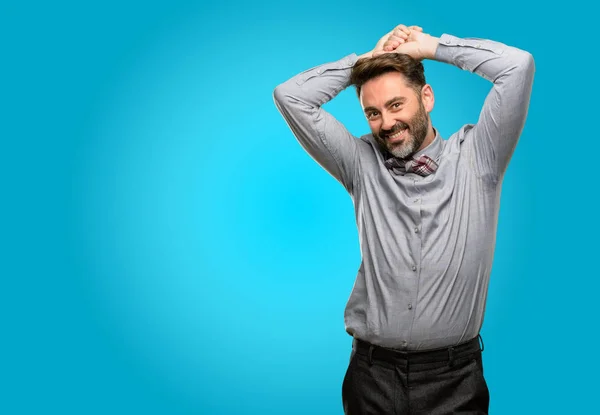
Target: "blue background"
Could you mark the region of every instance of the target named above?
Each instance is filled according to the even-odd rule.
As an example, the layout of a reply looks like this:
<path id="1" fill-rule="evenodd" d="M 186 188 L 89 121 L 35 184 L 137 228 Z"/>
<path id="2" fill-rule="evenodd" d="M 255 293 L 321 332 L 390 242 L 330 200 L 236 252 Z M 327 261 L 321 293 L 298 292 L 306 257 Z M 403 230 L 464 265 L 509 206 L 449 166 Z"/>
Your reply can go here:
<path id="1" fill-rule="evenodd" d="M 594 46 L 592 12 L 575 1 L 559 8 L 547 3 L 534 10 L 522 2 L 392 2 L 324 1 L 243 3 L 224 0 L 207 4 L 174 0 L 157 2 L 25 2 L 0 5 L 0 40 L 2 47 L 0 176 L 2 181 L 0 414 L 341 414 L 341 385 L 350 352 L 350 337 L 344 332 L 343 311 L 361 261 L 351 200 L 342 187 L 303 152 L 272 102 L 274 86 L 308 68 L 371 49 L 379 37 L 399 23 L 417 24 L 433 35 L 491 38 L 532 52 L 537 68 L 528 120 L 504 182 L 496 251 L 483 330 L 485 372 L 491 392 L 491 414 L 572 414 L 595 412 L 598 281 L 594 243 L 598 228 L 593 162 L 599 148 L 594 126 L 597 78 L 589 65 Z M 426 75 L 436 94 L 433 122 L 446 139 L 464 123 L 475 122 L 491 84 L 477 76 L 437 62 L 426 62 Z M 349 88 L 325 106 L 357 136 L 369 132 L 353 90 Z"/>

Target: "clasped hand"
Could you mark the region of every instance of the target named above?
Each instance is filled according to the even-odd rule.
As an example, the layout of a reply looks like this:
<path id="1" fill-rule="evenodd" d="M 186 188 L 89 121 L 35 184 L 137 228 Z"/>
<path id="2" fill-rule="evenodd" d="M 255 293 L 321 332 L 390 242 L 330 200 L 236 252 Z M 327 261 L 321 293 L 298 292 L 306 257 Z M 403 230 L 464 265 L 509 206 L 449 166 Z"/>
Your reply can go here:
<path id="1" fill-rule="evenodd" d="M 429 57 L 427 47 L 430 36 L 424 33 L 422 28 L 418 26 L 408 26 L 401 24 L 385 35 L 378 41 L 375 47 L 372 51 L 372 56 L 375 57 L 387 53 L 402 53 L 407 54 L 416 59 L 421 60 Z"/>

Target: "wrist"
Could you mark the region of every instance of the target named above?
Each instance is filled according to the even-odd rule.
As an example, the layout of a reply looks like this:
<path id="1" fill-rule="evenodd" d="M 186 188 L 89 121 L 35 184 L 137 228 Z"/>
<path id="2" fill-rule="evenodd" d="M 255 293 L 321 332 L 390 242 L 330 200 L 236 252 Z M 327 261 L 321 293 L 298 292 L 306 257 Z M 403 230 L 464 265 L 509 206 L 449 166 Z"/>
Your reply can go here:
<path id="1" fill-rule="evenodd" d="M 358 55 L 358 59 L 365 58 L 371 58 L 373 55 L 373 50 L 370 51 L 365 53 L 359 56 Z"/>
<path id="2" fill-rule="evenodd" d="M 424 41 L 423 54 L 423 59 L 429 59 L 434 60 L 435 56 L 439 42 L 439 38 L 429 35 L 428 34 Z"/>

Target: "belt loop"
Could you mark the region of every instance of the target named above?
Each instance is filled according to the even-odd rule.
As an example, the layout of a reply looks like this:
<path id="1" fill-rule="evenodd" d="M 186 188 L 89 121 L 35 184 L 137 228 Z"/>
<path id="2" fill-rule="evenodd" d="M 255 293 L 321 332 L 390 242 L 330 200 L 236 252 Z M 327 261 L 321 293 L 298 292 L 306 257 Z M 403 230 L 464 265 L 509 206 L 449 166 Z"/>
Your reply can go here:
<path id="1" fill-rule="evenodd" d="M 453 347 L 449 347 L 448 349 L 449 355 L 449 366 L 453 366 L 453 357 L 454 359 L 453 353 L 454 349 Z"/>
<path id="2" fill-rule="evenodd" d="M 372 355 L 374 347 L 375 346 L 371 345 L 369 347 L 368 358 L 369 356 L 369 363 L 371 366 L 373 362 L 372 359 Z"/>
<path id="3" fill-rule="evenodd" d="M 482 337 L 479 333 L 478 335 L 478 339 L 480 343 L 480 351 L 483 352 L 484 350 L 484 345 Z"/>

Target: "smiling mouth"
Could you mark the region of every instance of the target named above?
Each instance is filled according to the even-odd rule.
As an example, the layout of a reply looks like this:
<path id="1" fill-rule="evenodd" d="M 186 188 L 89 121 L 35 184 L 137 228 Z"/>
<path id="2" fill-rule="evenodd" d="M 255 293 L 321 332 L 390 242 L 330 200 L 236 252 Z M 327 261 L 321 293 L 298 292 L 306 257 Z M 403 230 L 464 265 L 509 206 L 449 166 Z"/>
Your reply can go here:
<path id="1" fill-rule="evenodd" d="M 405 139 L 408 128 L 406 128 L 386 136 L 386 140 L 391 143 L 396 143 L 401 141 Z"/>

